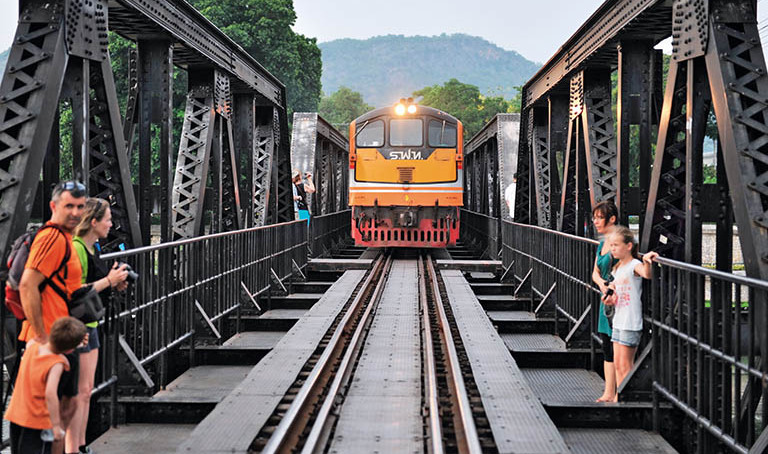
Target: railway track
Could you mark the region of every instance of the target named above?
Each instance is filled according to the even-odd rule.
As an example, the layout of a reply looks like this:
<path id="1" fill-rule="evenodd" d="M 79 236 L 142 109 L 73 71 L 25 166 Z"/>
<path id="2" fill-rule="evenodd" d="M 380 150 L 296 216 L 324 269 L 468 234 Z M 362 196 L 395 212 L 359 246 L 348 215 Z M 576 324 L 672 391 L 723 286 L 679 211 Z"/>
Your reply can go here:
<path id="1" fill-rule="evenodd" d="M 449 308 L 443 305 L 444 294 L 438 274 L 429 255 L 410 251 L 410 255 L 394 257 L 390 254 L 380 256 L 324 339 L 251 447 L 253 452 L 270 453 L 299 452 L 303 453 L 348 452 L 367 446 L 368 451 L 406 450 L 410 452 L 449 453 L 497 452 L 488 422 Z"/>

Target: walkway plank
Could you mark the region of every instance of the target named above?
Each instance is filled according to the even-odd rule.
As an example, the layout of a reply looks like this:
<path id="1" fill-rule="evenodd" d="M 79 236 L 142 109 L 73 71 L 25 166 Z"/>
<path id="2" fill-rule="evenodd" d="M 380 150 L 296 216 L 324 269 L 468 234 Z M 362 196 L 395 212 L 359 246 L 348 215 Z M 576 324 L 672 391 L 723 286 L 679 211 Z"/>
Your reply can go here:
<path id="1" fill-rule="evenodd" d="M 243 381 L 199 424 L 188 438 L 178 449 L 178 453 L 246 453 L 261 429 L 273 412 L 325 334 L 364 276 L 366 271 L 355 270 L 345 272 L 313 307 L 280 340 L 272 351 L 254 367 Z"/>
<path id="2" fill-rule="evenodd" d="M 458 270 L 441 270 L 451 308 L 461 335 L 461 339 L 465 348 L 499 452 L 504 453 L 566 453 L 570 450 L 515 362 L 504 342 L 494 328 L 468 283 Z"/>

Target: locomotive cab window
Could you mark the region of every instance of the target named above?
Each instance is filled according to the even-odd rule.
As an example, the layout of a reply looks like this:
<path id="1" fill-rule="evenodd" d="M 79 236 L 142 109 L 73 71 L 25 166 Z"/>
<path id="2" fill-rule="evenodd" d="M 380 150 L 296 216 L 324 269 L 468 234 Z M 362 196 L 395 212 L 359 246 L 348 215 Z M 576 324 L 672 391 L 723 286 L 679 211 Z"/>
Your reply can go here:
<path id="1" fill-rule="evenodd" d="M 423 142 L 423 124 L 421 119 L 392 119 L 390 122 L 390 146 L 422 146 Z"/>
<path id="2" fill-rule="evenodd" d="M 380 147 L 384 145 L 384 124 L 383 120 L 374 120 L 376 121 L 366 122 L 357 126 L 356 138 L 355 142 L 357 147 Z"/>
<path id="3" fill-rule="evenodd" d="M 457 139 L 457 132 L 456 125 L 445 122 L 447 121 L 430 120 L 428 130 L 428 142 L 430 147 L 439 148 L 451 148 L 456 147 Z"/>

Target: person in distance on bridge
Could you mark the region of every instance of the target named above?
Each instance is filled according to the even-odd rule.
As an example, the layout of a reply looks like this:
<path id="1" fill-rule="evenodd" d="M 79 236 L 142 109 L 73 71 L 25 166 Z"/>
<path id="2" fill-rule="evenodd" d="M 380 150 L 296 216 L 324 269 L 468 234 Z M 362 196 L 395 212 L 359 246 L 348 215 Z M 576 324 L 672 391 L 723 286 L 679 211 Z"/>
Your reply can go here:
<path id="1" fill-rule="evenodd" d="M 638 258 L 638 247 L 636 239 L 630 229 L 624 226 L 617 226 L 609 239 L 611 254 L 618 261 L 613 267 L 612 271 L 613 281 L 609 284 L 607 293 L 603 297 L 603 302 L 608 305 L 616 306 L 613 321 L 612 337 L 614 352 L 617 384 L 621 384 L 633 366 L 636 351 L 641 339 L 643 325 L 642 306 L 642 278 L 651 279 L 651 264 L 654 258 L 658 257 L 657 252 L 649 252 L 644 255 L 642 262 Z"/>
<path id="2" fill-rule="evenodd" d="M 309 226 L 310 214 L 307 195 L 315 192 L 315 187 L 312 180 L 312 174 L 308 172 L 305 172 L 304 177 L 307 181 L 302 184 L 301 172 L 295 168 L 292 173 L 292 182 L 294 186 L 294 198 L 295 208 L 298 214 L 298 219 L 302 220 L 307 219 Z"/>
<path id="3" fill-rule="evenodd" d="M 114 263 L 111 269 L 100 257 L 100 248 L 97 240 L 107 238 L 112 225 L 112 217 L 108 201 L 96 197 L 87 199 L 83 216 L 75 231 L 73 245 L 83 271 L 81 284 L 91 283 L 100 294 L 102 301 L 108 301 L 110 290 L 114 288 L 119 291 L 127 287 L 127 265 Z M 85 434 L 88 420 L 91 394 L 93 387 L 100 345 L 98 331 L 98 320 L 82 319 L 88 329 L 89 343 L 77 350 L 80 354 L 80 368 L 78 382 L 77 408 L 66 436 L 65 445 L 67 453 L 91 453 L 90 447 L 86 446 Z"/>
<path id="4" fill-rule="evenodd" d="M 81 219 L 86 200 L 85 186 L 77 181 L 65 181 L 54 186 L 50 203 L 51 218 L 45 225 L 50 227 L 42 229 L 34 238 L 19 286 L 21 302 L 26 318 L 23 322 L 18 341 L 27 342 L 33 339 L 39 344 L 47 344 L 50 330 L 56 320 L 70 315 L 67 302 L 71 296 L 81 285 L 82 270 L 77 255 L 72 252 L 72 232 Z M 58 395 L 61 402 L 59 409 L 62 429 L 66 429 L 74 413 L 76 402 L 73 398 L 77 393 L 78 386 L 77 381 L 79 365 L 77 352 L 66 355 L 69 365 L 69 370 L 62 373 L 58 388 Z M 63 439 L 56 438 L 51 451 L 56 454 L 63 452 Z"/>
<path id="5" fill-rule="evenodd" d="M 604 201 L 597 204 L 592 211 L 594 227 L 601 239 L 597 249 L 596 258 L 592 275 L 593 282 L 599 286 L 602 296 L 608 292 L 608 284 L 611 280 L 611 270 L 617 261 L 610 253 L 610 247 L 607 240 L 613 232 L 618 218 L 618 209 L 612 201 Z M 613 307 L 605 306 L 601 300 L 599 312 L 598 333 L 601 339 L 604 357 L 604 368 L 605 386 L 603 394 L 595 401 L 599 402 L 612 402 L 616 396 L 616 374 L 614 365 L 611 323 L 607 315 L 612 315 Z"/>

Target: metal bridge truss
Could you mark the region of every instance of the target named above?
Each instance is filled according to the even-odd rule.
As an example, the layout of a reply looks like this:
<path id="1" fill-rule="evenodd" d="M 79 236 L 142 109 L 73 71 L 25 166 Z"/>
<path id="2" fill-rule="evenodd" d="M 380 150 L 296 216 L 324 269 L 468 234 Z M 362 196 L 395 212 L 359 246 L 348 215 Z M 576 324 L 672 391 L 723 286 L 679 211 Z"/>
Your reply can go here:
<path id="1" fill-rule="evenodd" d="M 324 215 L 340 211 L 346 210 L 348 206 L 348 176 L 347 167 L 349 162 L 348 141 L 342 134 L 316 113 L 294 113 L 291 146 L 291 161 L 296 169 L 303 173 L 311 171 L 317 191 L 309 200 L 309 205 L 313 215 Z"/>
<path id="2" fill-rule="evenodd" d="M 515 223 L 535 225 L 580 236 L 591 235 L 591 208 L 601 200 L 614 200 L 620 210 L 620 223 L 627 224 L 630 215 L 639 216 L 641 251 L 656 250 L 666 257 L 693 265 L 702 264 L 702 222 L 714 222 L 717 230 L 716 269 L 733 273 L 733 226 L 737 225 L 747 277 L 768 281 L 768 98 L 768 76 L 756 18 L 755 0 L 617 0 L 605 2 L 523 88 L 522 120 L 516 172 Z M 467 156 L 466 208 L 479 214 L 498 218 L 498 201 L 505 189 L 494 186 L 494 164 Z M 729 423 L 719 428 L 700 423 L 710 416 L 685 406 L 700 447 L 708 446 L 707 431 L 728 447 L 744 442 L 756 452 L 768 449 L 768 430 L 756 441 L 741 433 L 729 433 Z M 662 304 L 674 304 L 676 316 L 658 323 L 703 327 L 684 315 L 701 309 L 693 293 L 679 293 L 693 282 L 665 283 L 670 292 L 662 297 Z M 763 355 L 756 352 L 748 360 L 763 372 L 752 373 L 739 399 L 746 403 L 737 417 L 745 428 L 766 392 L 760 378 L 768 372 Z M 650 397 L 653 377 L 649 342 L 621 391 L 625 395 Z M 709 117 L 714 113 L 718 135 L 716 184 L 704 184 L 702 149 Z M 471 141 L 466 153 L 485 153 L 483 160 L 506 158 L 503 146 L 496 146 L 486 129 Z M 663 56 L 653 46 L 671 35 L 673 50 L 663 94 Z M 756 320 L 768 320 L 766 292 L 756 290 L 750 297 Z M 696 382 L 696 386 L 724 395 L 729 389 L 724 377 Z M 711 328 L 729 333 L 734 322 L 724 310 Z M 765 330 L 757 330 L 747 342 L 751 345 L 768 345 Z M 666 349 L 659 361 L 671 361 L 685 371 L 695 359 L 665 358 Z M 611 106 L 612 72 L 618 80 L 616 105 Z M 666 389 L 664 396 L 676 404 L 684 397 Z M 590 307 L 573 316 L 588 324 Z M 590 333 L 588 328 L 573 326 L 573 332 Z M 501 167 L 500 178 L 505 179 L 509 170 Z M 710 415 L 721 411 L 720 407 L 706 410 Z M 701 332 L 687 342 L 698 342 Z M 551 298 L 558 301 L 557 289 Z"/>
<path id="3" fill-rule="evenodd" d="M 163 0 L 23 0 L 20 6 L 19 23 L 0 88 L 0 251 L 8 250 L 9 242 L 26 228 L 42 174 L 43 200 L 47 200 L 60 172 L 59 105 L 72 107 L 72 148 L 74 176 L 85 181 L 90 195 L 110 199 L 114 224 L 106 250 L 148 244 L 153 211 L 161 214 L 162 240 L 199 235 L 207 222 L 212 232 L 293 219 L 284 86 L 186 2 Z M 130 91 L 125 118 L 121 118 L 107 45 L 109 30 L 137 43 L 130 59 Z M 181 143 L 175 173 L 173 168 L 171 95 L 174 66 L 187 70 L 190 79 Z M 139 175 L 130 175 L 129 157 L 138 152 Z M 152 185 L 160 183 L 160 208 L 153 207 Z M 152 164 L 153 146 L 157 147 L 161 162 Z"/>
<path id="4" fill-rule="evenodd" d="M 495 217 L 509 217 L 509 205 L 504 201 L 505 190 L 513 184 L 513 177 L 519 165 L 515 158 L 518 146 L 520 126 L 520 114 L 499 114 L 491 121 L 465 145 L 464 170 L 465 208 L 476 212 L 485 213 Z"/>

